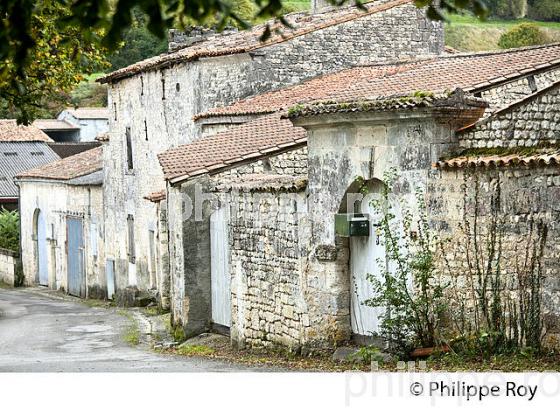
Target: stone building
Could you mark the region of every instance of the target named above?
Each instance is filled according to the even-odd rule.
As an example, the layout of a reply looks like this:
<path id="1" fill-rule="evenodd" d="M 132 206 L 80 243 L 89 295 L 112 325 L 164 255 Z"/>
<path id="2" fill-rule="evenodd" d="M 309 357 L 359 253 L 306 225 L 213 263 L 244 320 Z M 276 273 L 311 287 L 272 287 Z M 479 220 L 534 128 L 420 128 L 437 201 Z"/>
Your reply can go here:
<path id="1" fill-rule="evenodd" d="M 384 256 L 383 244 L 376 240 L 375 229 L 366 237 L 346 237 L 335 234 L 334 215 L 354 212 L 347 200 L 365 184 L 373 193 L 381 190 L 385 172 L 396 167 L 399 174 L 396 206 L 403 202 L 416 209 L 415 187 L 426 190 L 430 199 L 430 217 L 435 225 L 451 236 L 456 235 L 457 205 L 445 202 L 457 199 L 462 175 L 450 167 L 491 163 L 492 172 L 509 175 L 508 194 L 520 199 L 506 211 L 513 223 L 528 212 L 524 192 L 533 184 L 543 192 L 541 206 L 548 222 L 554 221 L 557 129 L 560 119 L 555 110 L 560 61 L 560 46 L 553 45 L 499 52 L 449 56 L 359 67 L 323 76 L 290 87 L 244 99 L 228 107 L 213 109 L 196 116 L 204 138 L 163 152 L 159 157 L 168 186 L 165 195 L 171 277 L 170 297 L 174 321 L 189 335 L 214 327 L 228 327 L 233 341 L 240 346 L 286 345 L 295 350 L 331 346 L 354 337 L 359 340 L 378 330 L 377 313 L 361 303 L 371 295 L 365 274 L 378 272 L 375 258 Z M 534 153 L 530 156 L 463 158 L 461 152 L 470 147 L 538 147 L 548 143 L 548 151 Z M 358 204 L 375 224 L 375 211 L 364 201 Z M 551 286 L 547 303 L 554 314 L 556 295 Z M 550 260 L 548 275 L 553 278 L 558 265 Z M 514 164 L 522 168 L 518 171 L 494 169 Z M 554 230 L 549 243 L 552 250 L 558 245 Z"/>
<path id="2" fill-rule="evenodd" d="M 21 197 L 20 207 L 21 219 L 21 253 L 25 284 L 30 285 L 38 284 L 63 291 L 76 296 L 98 298 L 112 297 L 114 293 L 114 279 L 111 275 L 112 266 L 106 267 L 104 242 L 102 146 L 45 165 L 19 174 L 17 178 Z"/>
<path id="3" fill-rule="evenodd" d="M 94 142 L 97 136 L 108 131 L 109 123 L 109 110 L 105 107 L 81 107 L 77 108 L 68 108 L 60 112 L 56 119 L 39 119 L 34 121 L 33 125 L 41 129 L 55 141 L 61 143 Z"/>
<path id="4" fill-rule="evenodd" d="M 104 150 L 104 184 L 106 240 L 106 256 L 115 261 L 117 291 L 152 290 L 161 297 L 167 290 L 158 288 L 159 284 L 168 283 L 168 266 L 161 262 L 167 257 L 158 226 L 164 215 L 158 215 L 158 204 L 144 199 L 166 188 L 156 155 L 173 147 L 193 141 L 201 136 L 200 126 L 192 120 L 194 116 L 216 107 L 229 104 L 241 98 L 294 84 L 311 77 L 363 63 L 386 61 L 423 55 L 439 55 L 443 49 L 442 25 L 428 20 L 423 11 L 415 8 L 411 0 L 383 0 L 365 4 L 365 11 L 352 7 L 318 10 L 314 14 L 297 13 L 287 16 L 294 28 L 282 27 L 282 34 L 275 33 L 265 42 L 260 41 L 265 26 L 260 25 L 243 32 L 231 32 L 207 36 L 184 47 L 175 46 L 173 51 L 116 71 L 99 80 L 109 85 L 110 139 Z"/>

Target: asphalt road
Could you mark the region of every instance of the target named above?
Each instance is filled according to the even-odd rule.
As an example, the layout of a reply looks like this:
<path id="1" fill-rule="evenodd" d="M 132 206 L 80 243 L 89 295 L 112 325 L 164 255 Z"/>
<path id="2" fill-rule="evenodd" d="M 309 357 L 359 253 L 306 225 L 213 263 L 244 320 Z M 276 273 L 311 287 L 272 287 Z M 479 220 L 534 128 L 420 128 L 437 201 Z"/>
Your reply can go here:
<path id="1" fill-rule="evenodd" d="M 245 367 L 210 359 L 181 357 L 156 354 L 145 346 L 131 346 L 124 341 L 122 335 L 130 326 L 130 319 L 120 314 L 114 309 L 90 307 L 82 303 L 63 300 L 56 300 L 25 289 L 0 289 L 0 372 L 207 372 L 250 371 L 263 369 Z"/>

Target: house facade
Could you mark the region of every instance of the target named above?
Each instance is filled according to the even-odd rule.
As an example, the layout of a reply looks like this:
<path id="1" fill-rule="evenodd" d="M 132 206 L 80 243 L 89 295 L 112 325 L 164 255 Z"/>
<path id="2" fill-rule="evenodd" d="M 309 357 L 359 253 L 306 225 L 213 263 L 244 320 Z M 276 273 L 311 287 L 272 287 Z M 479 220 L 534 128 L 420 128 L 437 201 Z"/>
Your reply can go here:
<path id="1" fill-rule="evenodd" d="M 386 61 L 419 55 L 439 55 L 443 49 L 442 25 L 429 21 L 409 0 L 390 0 L 367 4 L 365 12 L 353 7 L 319 11 L 315 14 L 297 13 L 288 17 L 295 28 L 284 28 L 282 35 L 275 34 L 264 43 L 259 40 L 265 26 L 258 26 L 247 32 L 219 34 L 162 56 L 155 57 L 111 73 L 99 81 L 109 84 L 110 140 L 104 152 L 105 172 L 104 188 L 107 256 L 115 261 L 117 289 L 124 292 L 151 291 L 156 295 L 166 291 L 158 288 L 158 283 L 166 283 L 169 267 L 161 261 L 155 249 L 161 248 L 158 224 L 161 219 L 156 203 L 143 199 L 166 188 L 156 155 L 172 147 L 194 141 L 203 134 L 193 117 L 215 107 L 225 105 L 244 97 L 293 84 L 320 74 L 371 61 Z M 214 132 L 228 127 L 232 123 L 215 127 Z M 243 118 L 236 118 L 232 124 L 243 122 Z"/>
<path id="2" fill-rule="evenodd" d="M 33 125 L 39 128 L 51 137 L 53 141 L 60 143 L 65 143 L 94 142 L 97 136 L 108 131 L 109 124 L 108 120 L 109 112 L 107 108 L 103 107 L 81 107 L 77 108 L 68 108 L 60 112 L 56 119 L 39 119 L 34 121 Z"/>
<path id="3" fill-rule="evenodd" d="M 112 298 L 114 294 L 114 279 L 111 275 L 112 265 L 107 267 L 104 247 L 102 147 L 98 147 L 45 165 L 19 174 L 17 178 L 21 197 L 20 207 L 21 219 L 21 254 L 25 284 L 30 285 L 37 284 L 66 292 L 74 296 L 94 298 Z"/>

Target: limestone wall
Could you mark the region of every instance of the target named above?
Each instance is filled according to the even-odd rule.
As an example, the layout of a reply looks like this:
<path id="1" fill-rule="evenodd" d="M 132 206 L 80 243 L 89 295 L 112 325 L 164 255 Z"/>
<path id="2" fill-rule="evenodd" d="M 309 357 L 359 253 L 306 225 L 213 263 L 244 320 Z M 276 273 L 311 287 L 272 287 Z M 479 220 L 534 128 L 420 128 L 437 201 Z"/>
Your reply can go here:
<path id="1" fill-rule="evenodd" d="M 443 240 L 450 240 L 444 245 L 445 253 L 439 256 L 444 277 L 452 286 L 448 291 L 459 292 L 449 299 L 456 302 L 461 299 L 456 295 L 469 295 L 472 278 L 476 289 L 476 261 L 488 261 L 487 247 L 493 219 L 497 221 L 497 230 L 501 244 L 501 256 L 500 271 L 504 297 L 517 301 L 519 296 L 519 275 L 524 273 L 531 264 L 531 257 L 537 238 L 543 237 L 537 233 L 537 225 L 542 222 L 547 228 L 546 243 L 542 260 L 543 288 L 542 306 L 547 334 L 546 341 L 558 345 L 560 330 L 560 269 L 557 256 L 560 251 L 560 169 L 556 166 L 537 167 L 477 168 L 471 170 L 434 170 L 431 175 L 428 192 L 429 214 L 432 226 Z M 492 212 L 492 200 L 500 197 L 495 217 Z M 475 252 L 474 242 L 476 237 L 480 250 Z M 473 234 L 476 225 L 479 234 Z M 475 209 L 478 222 L 475 223 Z M 452 307 L 457 311 L 457 303 Z"/>
<path id="2" fill-rule="evenodd" d="M 506 84 L 491 88 L 481 93 L 481 97 L 490 104 L 485 113 L 485 116 L 489 116 L 496 111 L 524 98 L 537 91 L 547 87 L 560 80 L 560 70 L 554 69 L 537 74 L 528 76 Z"/>
<path id="3" fill-rule="evenodd" d="M 0 281 L 7 285 L 14 286 L 15 282 L 16 271 L 20 263 L 20 259 L 18 255 L 14 252 L 9 250 L 0 248 Z"/>
<path id="4" fill-rule="evenodd" d="M 460 145 L 465 148 L 483 148 L 504 147 L 509 148 L 534 146 L 540 144 L 557 144 L 560 138 L 560 84 L 544 90 L 533 98 L 523 101 L 518 104 L 496 112 L 491 116 L 482 121 L 474 127 L 459 134 Z"/>
<path id="5" fill-rule="evenodd" d="M 300 219 L 305 213 L 305 209 L 298 210 L 305 202 L 305 192 L 277 192 L 254 192 L 235 195 L 230 198 L 230 204 L 238 209 L 230 215 L 229 232 L 231 286 L 232 294 L 232 321 L 231 332 L 232 340 L 240 347 L 282 345 L 297 349 L 305 342 L 309 327 L 309 318 L 306 298 L 305 267 L 307 258 L 308 226 L 306 222 Z"/>

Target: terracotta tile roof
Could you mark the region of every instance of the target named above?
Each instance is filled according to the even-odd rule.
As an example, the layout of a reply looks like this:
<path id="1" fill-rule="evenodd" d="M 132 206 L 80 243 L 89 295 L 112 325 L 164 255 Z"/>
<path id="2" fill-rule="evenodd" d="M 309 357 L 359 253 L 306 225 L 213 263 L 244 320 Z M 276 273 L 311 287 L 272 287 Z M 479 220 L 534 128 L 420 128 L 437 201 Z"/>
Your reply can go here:
<path id="1" fill-rule="evenodd" d="M 80 128 L 68 122 L 63 120 L 53 119 L 38 119 L 31 124 L 42 130 L 53 131 L 76 130 Z"/>
<path id="2" fill-rule="evenodd" d="M 26 171 L 17 175 L 17 179 L 30 179 L 69 180 L 96 172 L 103 168 L 102 154 L 103 150 L 101 146 L 63 159 L 49 163 L 43 166 Z"/>
<path id="3" fill-rule="evenodd" d="M 154 202 L 159 202 L 166 199 L 166 191 L 164 190 L 159 191 L 153 192 L 145 196 L 144 199 L 156 203 Z"/>
<path id="4" fill-rule="evenodd" d="M 466 95 L 462 90 L 458 89 L 451 93 L 435 95 L 431 94 L 421 95 L 422 94 L 405 97 L 396 97 L 378 98 L 353 102 L 321 102 L 295 106 L 290 109 L 286 116 L 290 118 L 303 117 L 332 113 L 346 113 L 395 110 L 404 110 L 418 108 L 429 108 L 443 112 L 447 112 L 451 109 L 453 113 L 463 112 L 467 117 L 461 120 L 469 124 L 478 119 L 483 114 L 488 104 L 485 100 Z M 467 115 L 467 111 L 474 110 L 472 114 Z"/>
<path id="5" fill-rule="evenodd" d="M 560 150 L 553 150 L 540 153 L 528 154 L 485 155 L 477 156 L 461 156 L 449 159 L 439 161 L 433 166 L 443 169 L 451 169 L 477 167 L 497 167 L 520 166 L 560 166 Z"/>
<path id="6" fill-rule="evenodd" d="M 233 164 L 255 159 L 266 155 L 272 152 L 277 152 L 306 143 L 306 134 L 303 128 L 293 126 L 290 120 L 280 118 L 280 114 L 276 113 L 243 124 L 226 131 L 166 151 L 158 155 L 166 179 L 173 183 L 179 180 L 225 168 Z"/>
<path id="7" fill-rule="evenodd" d="M 249 30 L 241 31 L 229 34 L 217 34 L 201 42 L 174 52 L 154 57 L 115 71 L 99 79 L 102 83 L 111 82 L 134 75 L 138 73 L 167 67 L 182 62 L 194 60 L 199 58 L 225 55 L 248 52 L 292 39 L 318 30 L 368 16 L 413 2 L 415 0 L 389 0 L 380 4 L 374 1 L 364 5 L 366 10 L 361 10 L 354 6 L 329 9 L 321 13 L 311 14 L 307 12 L 293 13 L 285 16 L 286 20 L 290 22 L 293 28 L 287 28 L 278 23 L 270 22 L 273 34 L 266 42 L 259 40 L 266 27 L 266 23 L 258 25 Z M 274 33 L 277 28 L 281 33 Z"/>
<path id="8" fill-rule="evenodd" d="M 65 110 L 78 119 L 109 119 L 109 110 L 105 107 L 80 107 L 78 108 L 68 108 Z"/>
<path id="9" fill-rule="evenodd" d="M 269 113 L 301 103 L 308 103 L 312 101 L 352 101 L 380 97 L 409 95 L 417 91 L 429 91 L 437 93 L 460 88 L 468 92 L 476 92 L 536 71 L 549 69 L 560 66 L 560 43 L 543 46 L 531 47 L 494 52 L 450 55 L 399 63 L 356 67 L 317 77 L 299 84 L 245 99 L 227 107 L 216 108 L 195 117 L 195 119 L 210 117 Z"/>
<path id="10" fill-rule="evenodd" d="M 37 127 L 33 125 L 23 126 L 25 125 L 17 125 L 16 120 L 0 120 L 0 142 L 52 142 L 51 138 Z"/>

